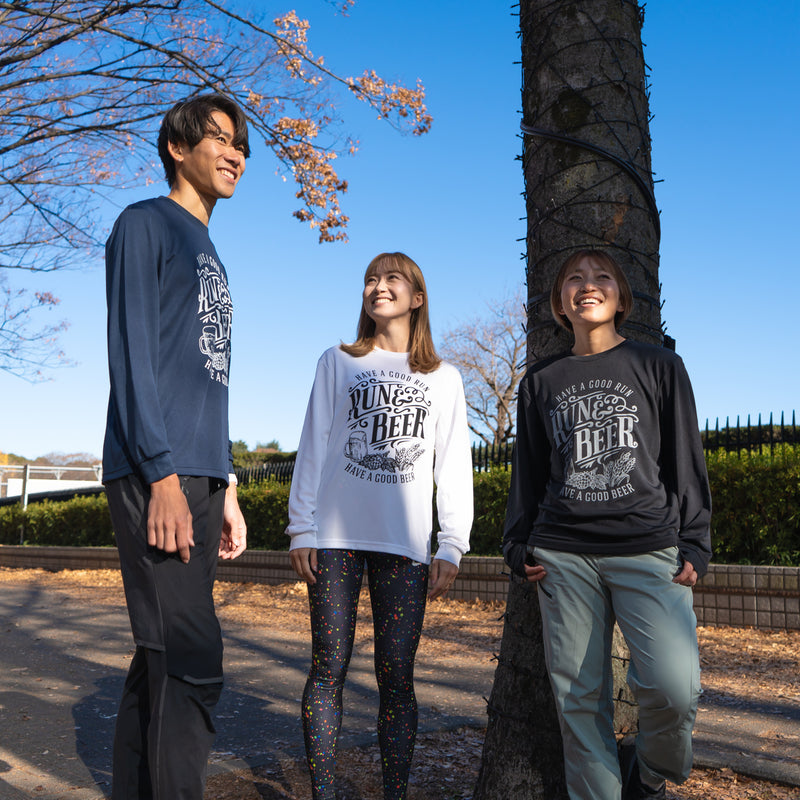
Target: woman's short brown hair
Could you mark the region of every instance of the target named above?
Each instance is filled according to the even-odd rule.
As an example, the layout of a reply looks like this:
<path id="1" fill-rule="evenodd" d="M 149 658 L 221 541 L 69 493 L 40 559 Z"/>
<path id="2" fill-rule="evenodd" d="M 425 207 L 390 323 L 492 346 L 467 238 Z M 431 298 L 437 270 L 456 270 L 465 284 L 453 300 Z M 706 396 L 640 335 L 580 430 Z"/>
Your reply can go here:
<path id="1" fill-rule="evenodd" d="M 600 263 L 611 272 L 619 287 L 622 310 L 616 313 L 614 322 L 616 329 L 620 328 L 630 314 L 633 308 L 633 296 L 630 284 L 623 270 L 614 258 L 605 251 L 590 249 L 585 249 L 577 252 L 568 257 L 559 270 L 550 293 L 550 304 L 553 317 L 562 326 L 568 330 L 573 331 L 573 325 L 561 310 L 561 292 L 566 275 L 581 261 L 586 258 L 591 258 Z"/>

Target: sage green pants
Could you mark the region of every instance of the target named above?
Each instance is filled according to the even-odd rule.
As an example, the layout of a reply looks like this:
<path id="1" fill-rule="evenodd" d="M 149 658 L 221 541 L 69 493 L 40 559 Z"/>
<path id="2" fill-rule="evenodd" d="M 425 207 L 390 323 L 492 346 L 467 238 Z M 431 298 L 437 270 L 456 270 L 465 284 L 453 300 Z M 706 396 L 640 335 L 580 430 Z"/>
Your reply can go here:
<path id="1" fill-rule="evenodd" d="M 691 589 L 671 582 L 680 569 L 677 547 L 638 555 L 620 556 L 578 554 L 534 548 L 534 557 L 548 572 L 538 586 L 546 659 L 561 726 L 567 784 L 571 800 L 620 800 L 621 782 L 613 724 L 611 654 L 613 627 L 616 619 L 632 654 L 628 682 L 639 704 L 639 732 L 636 745 L 642 779 L 655 787 L 665 779 L 680 783 L 688 777 L 692 763 L 691 737 L 700 689 L 698 647 Z"/>

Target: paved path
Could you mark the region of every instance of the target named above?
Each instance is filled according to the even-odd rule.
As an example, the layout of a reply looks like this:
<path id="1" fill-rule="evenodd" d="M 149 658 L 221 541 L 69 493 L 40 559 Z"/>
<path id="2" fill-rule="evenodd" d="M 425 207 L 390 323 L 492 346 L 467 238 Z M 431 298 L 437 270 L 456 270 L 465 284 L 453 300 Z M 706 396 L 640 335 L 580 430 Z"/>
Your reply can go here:
<path id="1" fill-rule="evenodd" d="M 75 603 L 67 590 L 8 583 L 0 585 L 0 800 L 101 800 L 109 795 L 111 745 L 116 707 L 131 651 L 130 631 L 124 607 Z M 298 722 L 298 707 L 308 663 L 308 643 L 272 631 L 225 623 L 227 685 L 217 713 L 218 732 L 211 771 L 268 766 L 282 756 L 302 754 L 302 737 Z M 704 702 L 696 729 L 696 765 L 729 766 L 742 773 L 800 786 L 800 708 L 776 704 L 756 707 L 740 702 L 732 706 Z M 439 730 L 465 724 L 482 727 L 486 722 L 484 697 L 489 697 L 494 671 L 493 662 L 476 667 L 473 660 L 439 662 L 426 655 L 422 647 L 416 670 L 421 730 Z M 342 747 L 369 742 L 377 710 L 370 651 L 363 646 L 355 651 L 346 689 Z"/>

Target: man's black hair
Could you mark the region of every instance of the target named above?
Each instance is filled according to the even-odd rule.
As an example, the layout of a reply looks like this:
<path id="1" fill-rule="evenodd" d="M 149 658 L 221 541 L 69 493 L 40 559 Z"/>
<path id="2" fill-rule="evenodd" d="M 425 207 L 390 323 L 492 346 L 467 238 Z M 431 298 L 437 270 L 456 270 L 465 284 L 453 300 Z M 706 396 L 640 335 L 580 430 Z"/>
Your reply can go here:
<path id="1" fill-rule="evenodd" d="M 212 117 L 213 112 L 218 111 L 226 114 L 231 118 L 234 128 L 233 146 L 241 151 L 246 159 L 250 154 L 246 116 L 238 104 L 224 95 L 216 93 L 193 96 L 177 103 L 168 111 L 162 122 L 158 138 L 158 151 L 164 167 L 165 175 L 168 185 L 172 187 L 176 179 L 175 163 L 168 149 L 168 143 L 185 145 L 191 149 L 195 147 L 207 134 L 219 132 Z"/>

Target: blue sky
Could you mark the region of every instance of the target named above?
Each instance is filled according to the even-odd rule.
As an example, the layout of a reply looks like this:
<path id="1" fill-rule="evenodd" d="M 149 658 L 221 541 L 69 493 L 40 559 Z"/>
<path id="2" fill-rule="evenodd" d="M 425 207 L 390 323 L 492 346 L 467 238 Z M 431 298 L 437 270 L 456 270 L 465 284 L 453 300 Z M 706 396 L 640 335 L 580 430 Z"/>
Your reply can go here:
<path id="1" fill-rule="evenodd" d="M 360 152 L 336 165 L 351 187 L 342 205 L 351 218 L 348 244 L 319 245 L 314 233 L 290 216 L 296 205 L 291 184 L 276 176 L 276 162 L 257 148 L 234 199 L 217 204 L 210 231 L 228 272 L 235 305 L 230 434 L 252 446 L 276 438 L 286 450 L 296 447 L 317 358 L 326 347 L 354 337 L 364 267 L 377 252 L 400 249 L 420 263 L 428 282 L 435 336 L 484 310 L 487 300 L 501 297 L 523 283 L 524 211 L 519 153 L 520 72 L 516 9 L 504 0 L 472 2 L 449 0 L 361 0 L 344 19 L 322 0 L 296 0 L 291 4 L 271 3 L 277 14 L 293 7 L 311 22 L 310 45 L 337 72 L 359 75 L 368 66 L 386 78 L 424 82 L 434 126 L 425 137 L 401 136 L 355 101 L 342 108 L 347 131 L 360 140 Z M 800 3 L 782 0 L 763 5 L 731 0 L 650 0 L 643 33 L 651 76 L 651 126 L 657 202 L 662 213 L 661 277 L 664 319 L 692 376 L 700 420 L 795 410 L 800 392 L 795 343 L 798 338 L 792 300 L 798 260 L 794 234 L 798 224 L 798 130 L 796 49 L 800 36 Z M 63 300 L 56 314 L 72 323 L 60 342 L 76 366 L 53 371 L 51 381 L 34 385 L 0 372 L 0 451 L 35 457 L 52 451 L 101 453 L 108 387 L 105 357 L 104 276 L 100 259 L 77 271 L 38 276 L 28 285 L 51 290 Z M 108 205 L 109 221 L 120 210 Z"/>

